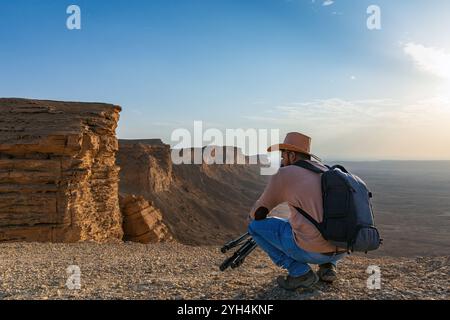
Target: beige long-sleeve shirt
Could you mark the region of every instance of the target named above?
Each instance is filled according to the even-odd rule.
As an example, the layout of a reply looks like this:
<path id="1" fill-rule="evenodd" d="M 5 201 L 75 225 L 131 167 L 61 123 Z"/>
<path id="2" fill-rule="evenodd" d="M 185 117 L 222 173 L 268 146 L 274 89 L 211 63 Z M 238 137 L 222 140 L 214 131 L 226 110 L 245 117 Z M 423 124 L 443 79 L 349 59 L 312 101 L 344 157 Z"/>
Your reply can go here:
<path id="1" fill-rule="evenodd" d="M 338 249 L 323 238 L 315 226 L 299 213 L 294 207 L 301 208 L 317 221 L 322 223 L 323 217 L 323 205 L 321 185 L 321 175 L 294 165 L 290 165 L 279 169 L 277 173 L 270 178 L 269 182 L 260 198 L 256 202 L 251 210 L 250 217 L 254 220 L 255 212 L 259 207 L 265 207 L 270 211 L 278 205 L 286 202 L 290 210 L 289 222 L 292 227 L 294 238 L 298 246 L 303 249 L 310 252 L 325 253 L 333 252 Z M 328 170 L 323 165 L 313 161 L 308 161 L 321 169 Z"/>

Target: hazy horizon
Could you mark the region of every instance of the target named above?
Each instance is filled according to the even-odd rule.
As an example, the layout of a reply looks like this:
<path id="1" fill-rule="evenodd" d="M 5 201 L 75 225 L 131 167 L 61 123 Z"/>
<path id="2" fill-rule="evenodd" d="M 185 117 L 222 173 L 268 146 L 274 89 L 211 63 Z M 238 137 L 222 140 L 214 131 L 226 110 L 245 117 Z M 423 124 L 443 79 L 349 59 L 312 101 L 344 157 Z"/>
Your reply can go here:
<path id="1" fill-rule="evenodd" d="M 383 159 L 359 158 L 355 157 L 353 158 L 320 158 L 325 162 L 339 162 L 339 161 L 351 163 L 352 162 L 391 162 L 389 161 L 396 162 L 450 162 L 450 158 L 448 159 Z M 160 138 L 155 137 L 147 138 L 138 138 L 134 139 L 122 138 L 119 137 L 119 140 L 160 140 L 164 143 L 169 145 L 171 144 L 167 142 Z M 249 154 L 245 152 L 241 152 L 246 156 L 256 156 L 260 155 L 264 156 L 269 154 L 267 153 L 253 154 Z M 236 147 L 231 145 L 216 145 L 219 147 Z M 180 150 L 185 148 L 175 148 Z M 239 146 L 238 148 L 242 151 L 242 150 Z M 173 146 L 170 147 L 174 150 Z M 206 147 L 207 145 L 202 146 Z M 189 148 L 193 148 L 192 146 Z M 190 147 L 185 147 L 188 148 Z"/>

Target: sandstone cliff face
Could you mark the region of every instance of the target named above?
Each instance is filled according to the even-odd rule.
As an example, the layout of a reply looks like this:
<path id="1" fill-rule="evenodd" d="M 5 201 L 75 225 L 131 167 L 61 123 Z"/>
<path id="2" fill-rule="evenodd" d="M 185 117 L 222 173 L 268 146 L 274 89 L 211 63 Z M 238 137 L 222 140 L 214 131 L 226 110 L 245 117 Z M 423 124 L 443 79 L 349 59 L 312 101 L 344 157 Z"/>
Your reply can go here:
<path id="1" fill-rule="evenodd" d="M 170 146 L 163 143 L 158 139 L 150 139 L 146 140 L 119 140 L 120 144 L 120 151 L 117 155 L 117 163 L 121 169 L 120 179 L 121 183 L 121 191 L 130 194 L 141 194 L 144 190 L 152 194 L 168 190 L 173 180 L 172 173 L 172 163 L 170 159 Z"/>
<path id="2" fill-rule="evenodd" d="M 146 244 L 173 240 L 169 230 L 162 220 L 162 214 L 158 209 L 154 207 L 152 203 L 146 200 L 142 196 L 128 195 L 119 195 L 121 210 L 124 218 L 123 223 L 124 236 L 123 240 L 128 241 L 138 242 Z"/>
<path id="3" fill-rule="evenodd" d="M 118 198 L 118 175 L 119 169 L 115 163 L 115 155 L 118 149 L 118 145 L 115 133 L 119 117 L 120 107 L 111 105 L 94 103 L 76 103 L 15 99 L 0 99 L 0 241 L 32 241 L 73 242 L 81 240 L 105 241 L 122 237 L 122 218 L 120 212 Z"/>
<path id="4" fill-rule="evenodd" d="M 154 207 L 161 212 L 163 223 L 167 225 L 176 240 L 183 243 L 192 245 L 221 244 L 245 231 L 247 225 L 246 220 L 249 210 L 264 188 L 266 177 L 259 176 L 259 165 L 238 164 L 209 165 L 205 163 L 194 165 L 186 164 L 176 165 L 172 164 L 170 146 L 164 144 L 159 140 L 119 140 L 119 151 L 117 159 L 120 168 L 120 192 L 140 196 L 151 202 Z M 239 149 L 231 148 L 236 158 L 243 157 Z M 224 153 L 226 157 L 230 157 L 230 153 Z"/>

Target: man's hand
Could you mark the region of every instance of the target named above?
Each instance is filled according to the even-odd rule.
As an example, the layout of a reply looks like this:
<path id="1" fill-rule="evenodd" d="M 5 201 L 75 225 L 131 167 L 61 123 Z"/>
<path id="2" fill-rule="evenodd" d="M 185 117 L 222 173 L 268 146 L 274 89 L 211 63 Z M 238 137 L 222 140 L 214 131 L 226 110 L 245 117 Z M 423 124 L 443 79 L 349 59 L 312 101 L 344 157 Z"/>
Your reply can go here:
<path id="1" fill-rule="evenodd" d="M 257 221 L 266 219 L 267 215 L 268 215 L 269 211 L 268 209 L 264 207 L 261 207 L 257 209 L 255 213 L 255 220 Z"/>

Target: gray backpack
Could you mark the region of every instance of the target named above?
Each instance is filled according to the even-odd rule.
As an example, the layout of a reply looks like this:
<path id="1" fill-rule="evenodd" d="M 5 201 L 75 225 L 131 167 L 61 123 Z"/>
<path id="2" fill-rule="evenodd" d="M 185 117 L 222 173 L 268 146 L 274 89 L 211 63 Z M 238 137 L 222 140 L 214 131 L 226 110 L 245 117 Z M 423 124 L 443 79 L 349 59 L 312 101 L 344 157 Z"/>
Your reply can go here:
<path id="1" fill-rule="evenodd" d="M 300 160 L 295 165 L 322 175 L 321 179 L 323 198 L 323 221 L 319 223 L 306 212 L 300 208 L 296 208 L 298 212 L 311 222 L 321 233 L 323 237 L 334 245 L 340 248 L 347 248 L 347 251 L 367 252 L 378 249 L 382 241 L 378 231 L 374 224 L 374 220 L 371 202 L 372 194 L 367 188 L 366 184 L 358 177 L 350 173 L 343 167 L 339 165 L 331 167 L 327 171 L 320 169 L 306 161 Z"/>

